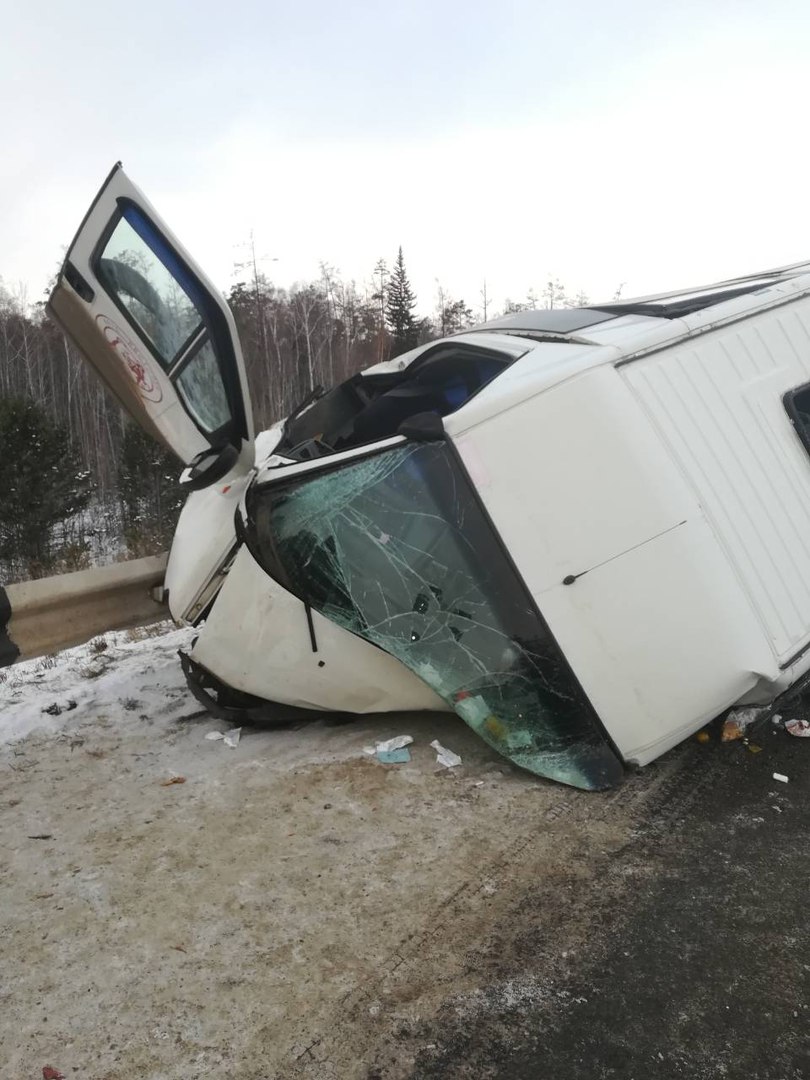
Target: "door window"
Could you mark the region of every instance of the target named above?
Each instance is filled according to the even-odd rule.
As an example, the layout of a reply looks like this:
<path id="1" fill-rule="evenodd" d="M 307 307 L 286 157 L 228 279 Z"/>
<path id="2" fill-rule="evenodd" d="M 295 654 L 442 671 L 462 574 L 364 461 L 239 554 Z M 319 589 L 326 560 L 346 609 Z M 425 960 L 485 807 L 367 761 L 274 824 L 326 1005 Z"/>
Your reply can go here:
<path id="1" fill-rule="evenodd" d="M 96 260 L 96 271 L 101 282 L 173 382 L 183 407 L 206 436 L 221 436 L 232 423 L 232 412 L 219 358 L 212 340 L 206 316 L 206 293 L 145 215 L 135 205 L 123 205 L 121 214 Z"/>
<path id="2" fill-rule="evenodd" d="M 185 365 L 177 376 L 175 384 L 179 395 L 187 410 L 207 435 L 222 428 L 230 419 L 228 404 L 214 351 L 210 341 L 206 340 Z"/>
<path id="3" fill-rule="evenodd" d="M 139 225 L 143 234 L 145 223 L 136 210 L 130 207 L 125 209 L 104 248 L 99 260 L 99 278 L 126 312 L 133 323 L 147 339 L 164 368 L 168 369 L 192 334 L 201 328 L 202 320 L 201 314 L 183 287 L 134 226 Z"/>

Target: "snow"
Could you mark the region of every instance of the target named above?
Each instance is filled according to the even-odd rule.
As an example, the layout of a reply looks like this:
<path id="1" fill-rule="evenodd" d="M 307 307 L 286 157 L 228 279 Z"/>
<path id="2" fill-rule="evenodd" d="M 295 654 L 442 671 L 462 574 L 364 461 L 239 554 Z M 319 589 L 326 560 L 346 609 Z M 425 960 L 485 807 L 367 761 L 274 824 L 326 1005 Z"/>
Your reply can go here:
<path id="1" fill-rule="evenodd" d="M 167 701 L 176 698 L 179 706 L 188 702 L 196 711 L 199 707 L 189 695 L 177 655 L 178 649 L 190 647 L 193 629 L 174 629 L 170 622 L 151 627 L 110 633 L 89 643 L 60 653 L 23 662 L 0 670 L 0 744 L 14 742 L 33 732 L 56 732 L 80 726 L 91 714 L 122 722 L 134 721 L 160 706 L 165 711 Z"/>

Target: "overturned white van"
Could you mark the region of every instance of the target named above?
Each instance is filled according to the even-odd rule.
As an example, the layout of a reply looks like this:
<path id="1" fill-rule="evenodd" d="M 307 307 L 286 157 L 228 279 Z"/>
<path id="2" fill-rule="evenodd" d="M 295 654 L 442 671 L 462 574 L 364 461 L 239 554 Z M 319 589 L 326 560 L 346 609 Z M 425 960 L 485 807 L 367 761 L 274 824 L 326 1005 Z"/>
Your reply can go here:
<path id="1" fill-rule="evenodd" d="M 165 584 L 173 618 L 200 626 L 194 646 L 183 661 L 192 690 L 221 716 L 286 720 L 323 711 L 453 710 L 501 754 L 535 773 L 583 788 L 600 789 L 619 782 L 626 763 L 646 764 L 736 702 L 770 702 L 810 669 L 810 263 L 699 289 L 588 308 L 517 312 L 378 365 L 316 397 L 255 441 L 243 364 L 231 314 L 219 294 L 117 165 L 96 198 L 66 258 L 49 307 L 131 414 L 179 454 L 189 495 L 174 540 Z"/>

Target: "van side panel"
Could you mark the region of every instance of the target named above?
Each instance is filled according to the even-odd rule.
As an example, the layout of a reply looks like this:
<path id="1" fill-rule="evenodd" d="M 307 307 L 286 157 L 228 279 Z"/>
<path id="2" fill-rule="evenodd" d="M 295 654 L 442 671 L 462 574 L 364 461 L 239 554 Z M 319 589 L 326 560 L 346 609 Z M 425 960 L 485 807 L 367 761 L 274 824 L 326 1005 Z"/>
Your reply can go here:
<path id="1" fill-rule="evenodd" d="M 778 669 L 751 606 L 687 482 L 616 369 L 603 366 L 564 382 L 457 437 L 456 443 L 484 503 L 551 630 L 610 735 L 625 758 L 645 764 L 748 692 L 760 678 L 776 678 Z"/>
<path id="2" fill-rule="evenodd" d="M 783 663 L 810 641 L 810 460 L 787 416 L 782 400 L 785 391 L 810 381 L 810 300 L 789 305 L 623 366 L 618 370 L 657 428 L 694 493 L 746 591 L 778 662 Z"/>

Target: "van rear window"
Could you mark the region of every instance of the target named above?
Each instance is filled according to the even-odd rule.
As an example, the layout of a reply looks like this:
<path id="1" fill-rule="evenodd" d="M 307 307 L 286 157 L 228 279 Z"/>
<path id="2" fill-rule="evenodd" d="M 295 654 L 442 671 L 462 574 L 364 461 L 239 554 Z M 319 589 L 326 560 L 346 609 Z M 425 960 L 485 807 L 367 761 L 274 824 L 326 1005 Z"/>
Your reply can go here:
<path id="1" fill-rule="evenodd" d="M 787 412 L 799 437 L 808 453 L 810 453 L 810 384 L 803 386 L 790 391 L 784 395 L 783 401 Z"/>

